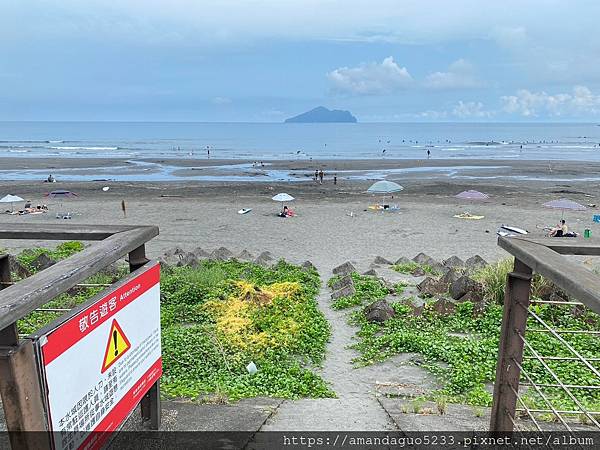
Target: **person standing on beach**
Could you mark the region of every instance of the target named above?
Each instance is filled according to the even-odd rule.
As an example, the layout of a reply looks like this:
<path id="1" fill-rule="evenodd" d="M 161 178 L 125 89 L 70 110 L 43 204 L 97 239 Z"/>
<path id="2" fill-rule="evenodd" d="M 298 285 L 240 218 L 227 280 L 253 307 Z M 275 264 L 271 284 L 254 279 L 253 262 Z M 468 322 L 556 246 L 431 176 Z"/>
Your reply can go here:
<path id="1" fill-rule="evenodd" d="M 319 173 L 318 169 L 316 169 L 314 175 L 314 181 L 316 182 L 318 181 L 318 177 Z"/>
<path id="2" fill-rule="evenodd" d="M 324 173 L 322 169 L 319 172 L 319 180 L 320 184 L 323 184 Z"/>
<path id="3" fill-rule="evenodd" d="M 429 149 L 427 151 L 427 159 L 431 159 L 430 158 L 431 153 Z"/>
<path id="4" fill-rule="evenodd" d="M 334 174 L 333 179 L 334 185 L 337 185 L 337 176 L 338 175 Z"/>
<path id="5" fill-rule="evenodd" d="M 210 150 L 209 146 L 205 147 L 207 148 L 207 157 L 209 160 L 210 156 Z"/>
<path id="6" fill-rule="evenodd" d="M 121 204 L 121 208 L 123 212 L 125 219 L 126 217 L 126 205 L 125 200 L 122 200 Z"/>

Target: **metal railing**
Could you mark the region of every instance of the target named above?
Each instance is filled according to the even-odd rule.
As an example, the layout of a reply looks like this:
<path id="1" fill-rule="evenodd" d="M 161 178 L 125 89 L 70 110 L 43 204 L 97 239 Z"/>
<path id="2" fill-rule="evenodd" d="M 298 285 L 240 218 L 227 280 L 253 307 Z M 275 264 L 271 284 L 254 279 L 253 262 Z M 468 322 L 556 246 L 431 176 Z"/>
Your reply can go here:
<path id="1" fill-rule="evenodd" d="M 25 225 L 0 225 L 0 240 L 14 239 L 43 241 L 60 240 L 96 241 L 83 250 L 25 279 L 13 282 L 11 278 L 9 255 L 0 256 L 0 392 L 12 448 L 49 448 L 50 443 L 45 433 L 19 433 L 23 431 L 48 431 L 37 368 L 31 340 L 22 338 L 18 331 L 17 322 L 34 311 L 54 313 L 61 316 L 71 314 L 72 310 L 61 308 L 44 308 L 46 304 L 75 286 L 90 287 L 86 280 L 127 255 L 130 272 L 135 272 L 149 262 L 145 252 L 145 243 L 158 235 L 158 226 L 114 226 L 29 224 Z M 160 424 L 160 395 L 158 381 L 141 401 L 142 417 L 156 430 Z M 93 285 L 97 287 L 107 287 L 112 285 Z"/>
<path id="2" fill-rule="evenodd" d="M 600 331 L 600 277 L 561 255 L 600 255 L 600 244 L 590 240 L 584 244 L 568 240 L 538 240 L 522 238 L 499 238 L 499 245 L 515 257 L 514 270 L 508 276 L 506 287 L 490 428 L 491 432 L 532 431 L 545 431 L 558 428 L 568 432 L 600 430 Z M 534 273 L 541 275 L 567 294 L 568 298 L 542 300 L 530 297 Z M 578 321 L 578 329 L 573 329 L 574 321 Z"/>

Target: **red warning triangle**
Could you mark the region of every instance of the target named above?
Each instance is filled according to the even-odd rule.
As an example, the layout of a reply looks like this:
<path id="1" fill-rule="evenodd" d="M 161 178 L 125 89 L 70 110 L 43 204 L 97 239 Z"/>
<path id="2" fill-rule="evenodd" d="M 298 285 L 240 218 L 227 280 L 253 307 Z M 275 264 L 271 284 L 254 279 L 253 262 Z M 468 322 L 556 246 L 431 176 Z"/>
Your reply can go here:
<path id="1" fill-rule="evenodd" d="M 102 374 L 123 355 L 131 348 L 131 345 L 115 318 L 112 323 L 104 356 L 101 372 Z"/>

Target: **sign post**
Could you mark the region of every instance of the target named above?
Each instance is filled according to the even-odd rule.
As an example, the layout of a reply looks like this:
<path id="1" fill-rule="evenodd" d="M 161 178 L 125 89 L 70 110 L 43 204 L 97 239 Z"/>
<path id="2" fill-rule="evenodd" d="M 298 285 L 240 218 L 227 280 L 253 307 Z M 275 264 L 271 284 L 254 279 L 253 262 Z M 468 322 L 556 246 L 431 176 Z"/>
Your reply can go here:
<path id="1" fill-rule="evenodd" d="M 157 388 L 162 369 L 160 333 L 160 271 L 158 263 L 153 263 L 112 287 L 87 303 L 77 312 L 48 326 L 37 334 L 35 341 L 40 367 L 42 386 L 51 437 L 55 449 L 99 449 L 151 390 Z"/>

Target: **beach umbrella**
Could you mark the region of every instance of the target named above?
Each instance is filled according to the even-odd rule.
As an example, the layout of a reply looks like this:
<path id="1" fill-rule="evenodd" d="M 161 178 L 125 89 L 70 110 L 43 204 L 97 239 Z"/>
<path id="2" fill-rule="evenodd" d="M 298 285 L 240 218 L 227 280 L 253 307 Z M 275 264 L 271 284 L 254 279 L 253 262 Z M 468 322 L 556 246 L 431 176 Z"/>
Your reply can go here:
<path id="1" fill-rule="evenodd" d="M 294 201 L 294 197 L 286 193 L 280 193 L 271 198 L 273 201 L 282 202 Z"/>
<path id="2" fill-rule="evenodd" d="M 24 199 L 18 196 L 10 194 L 7 195 L 0 199 L 0 203 L 11 203 L 11 211 L 12 211 L 14 206 L 14 202 L 19 202 L 24 201 Z"/>
<path id="3" fill-rule="evenodd" d="M 380 181 L 376 182 L 367 189 L 367 193 L 378 194 L 382 194 L 382 204 L 384 204 L 385 198 L 386 195 L 401 191 L 405 188 L 397 183 L 385 180 Z"/>
<path id="4" fill-rule="evenodd" d="M 562 212 L 562 218 L 564 218 L 564 211 L 567 210 L 582 211 L 586 210 L 586 207 L 578 203 L 568 199 L 562 199 L 554 200 L 544 203 L 543 206 L 547 208 L 556 209 L 560 209 Z"/>
<path id="5" fill-rule="evenodd" d="M 404 188 L 400 185 L 394 182 L 384 180 L 375 183 L 367 189 L 367 192 L 375 194 L 390 194 L 396 192 L 402 191 Z"/>
<path id="6" fill-rule="evenodd" d="M 280 193 L 272 197 L 273 202 L 274 201 L 281 202 L 282 204 L 282 212 L 283 210 L 283 203 L 286 202 L 292 201 L 295 199 L 292 196 L 286 193 Z"/>
<path id="7" fill-rule="evenodd" d="M 475 190 L 469 190 L 461 192 L 458 194 L 454 196 L 459 199 L 470 200 L 485 200 L 489 199 L 489 195 L 486 194 Z"/>

